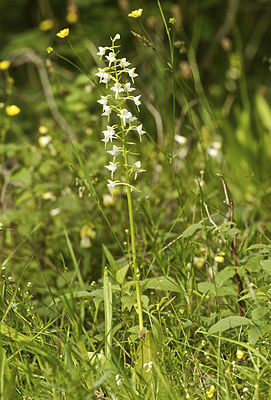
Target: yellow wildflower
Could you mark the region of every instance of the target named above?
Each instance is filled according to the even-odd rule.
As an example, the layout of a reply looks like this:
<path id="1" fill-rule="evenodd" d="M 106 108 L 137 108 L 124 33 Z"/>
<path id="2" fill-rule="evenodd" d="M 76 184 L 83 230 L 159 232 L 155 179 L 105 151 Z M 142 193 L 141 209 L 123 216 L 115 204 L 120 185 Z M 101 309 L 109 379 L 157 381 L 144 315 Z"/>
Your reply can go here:
<path id="1" fill-rule="evenodd" d="M 224 261 L 224 257 L 220 255 L 218 255 L 214 257 L 215 261 L 219 263 L 223 263 Z"/>
<path id="2" fill-rule="evenodd" d="M 238 349 L 236 353 L 236 357 L 239 359 L 242 359 L 244 355 L 244 351 L 243 351 L 239 349 Z"/>
<path id="3" fill-rule="evenodd" d="M 47 48 L 47 53 L 49 54 L 53 52 L 53 48 L 50 46 L 48 47 Z"/>
<path id="4" fill-rule="evenodd" d="M 19 107 L 15 105 L 9 105 L 11 106 L 6 106 L 5 110 L 7 115 L 11 116 L 15 116 L 21 112 L 19 111 L 21 111 Z"/>
<path id="5" fill-rule="evenodd" d="M 81 238 L 88 237 L 92 239 L 94 239 L 96 236 L 96 232 L 89 226 L 87 225 L 85 225 L 81 228 L 80 233 Z"/>
<path id="6" fill-rule="evenodd" d="M 75 12 L 68 12 L 66 16 L 66 20 L 69 24 L 73 24 L 77 22 L 78 20 L 78 14 Z"/>
<path id="7" fill-rule="evenodd" d="M 138 18 L 142 15 L 143 9 L 137 9 L 139 10 L 135 10 L 129 13 L 128 16 L 134 18 Z"/>
<path id="8" fill-rule="evenodd" d="M 10 61 L 6 60 L 4 60 L 0 62 L 0 70 L 7 70 L 10 66 Z"/>
<path id="9" fill-rule="evenodd" d="M 69 28 L 65 28 L 63 29 L 56 34 L 58 37 L 63 38 L 67 37 L 69 34 Z"/>
<path id="10" fill-rule="evenodd" d="M 38 129 L 40 134 L 46 134 L 48 132 L 48 128 L 45 126 L 40 125 Z"/>
<path id="11" fill-rule="evenodd" d="M 215 390 L 215 386 L 213 385 L 212 384 L 208 390 L 206 390 L 206 394 L 208 398 L 212 398 L 214 395 Z"/>
<path id="12" fill-rule="evenodd" d="M 204 264 L 205 261 L 203 257 L 194 257 L 194 264 L 197 268 L 201 268 Z"/>
<path id="13" fill-rule="evenodd" d="M 42 21 L 41 21 L 39 25 L 40 30 L 43 31 L 47 31 L 52 29 L 54 25 L 53 20 L 51 19 L 46 19 Z"/>
<path id="14" fill-rule="evenodd" d="M 96 237 L 96 233 L 90 226 L 86 225 L 85 225 L 81 228 L 80 233 L 81 238 L 80 245 L 83 248 L 87 248 L 91 247 L 91 240 L 89 239 L 93 239 Z"/>

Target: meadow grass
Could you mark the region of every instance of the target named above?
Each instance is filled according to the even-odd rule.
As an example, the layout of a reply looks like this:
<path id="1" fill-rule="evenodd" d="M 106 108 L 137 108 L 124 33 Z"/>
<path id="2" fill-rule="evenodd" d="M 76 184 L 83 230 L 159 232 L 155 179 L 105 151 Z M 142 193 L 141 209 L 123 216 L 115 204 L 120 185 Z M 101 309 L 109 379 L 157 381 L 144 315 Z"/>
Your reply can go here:
<path id="1" fill-rule="evenodd" d="M 1 232 L 0 368 L 0 399 L 140 399 L 144 400 L 189 399 L 271 399 L 270 343 L 271 291 L 270 283 L 271 259 L 269 162 L 270 158 L 271 110 L 263 87 L 251 95 L 245 71 L 245 55 L 237 25 L 232 28 L 234 38 L 223 37 L 222 46 L 227 64 L 221 81 L 226 86 L 203 83 L 204 65 L 197 62 L 203 21 L 201 13 L 194 9 L 194 31 L 178 31 L 178 11 L 174 15 L 158 0 L 155 8 L 157 29 L 155 35 L 144 23 L 144 11 L 137 10 L 133 24 L 134 60 L 120 71 L 117 65 L 126 55 L 121 45 L 122 35 L 103 39 L 112 55 L 105 61 L 100 43 L 84 42 L 93 60 L 90 69 L 82 47 L 73 45 L 72 31 L 60 31 L 60 50 L 49 49 L 47 63 L 50 79 L 45 93 L 61 128 L 55 135 L 50 118 L 39 129 L 39 148 L 28 144 L 19 157 L 20 146 L 7 137 L 8 133 L 19 135 L 16 120 L 19 111 L 15 108 L 3 110 L 0 153 L 3 165 L 1 197 L 3 206 Z M 126 67 L 133 77 L 134 61 L 139 77 L 131 82 L 141 96 L 141 106 L 129 93 L 124 95 L 122 75 Z M 114 155 L 110 164 L 107 152 L 118 139 L 121 161 Z M 3 64 L 7 100 L 10 95 L 9 67 Z M 18 156 L 23 167 L 12 166 L 9 176 L 7 164 Z M 11 181 L 14 186 L 11 193 L 18 197 L 12 204 L 7 189 Z M 117 89 L 112 93 L 106 73 L 111 74 Z M 205 60 L 211 63 L 215 50 L 211 46 Z M 62 89 L 55 74 L 64 73 Z M 100 104 L 105 114 L 109 100 L 111 111 L 102 118 Z M 39 65 L 40 76 L 44 83 L 44 69 Z M 75 69 L 66 71 L 63 62 Z M 135 114 L 138 121 L 127 122 Z M 40 114 L 44 113 L 44 105 L 40 103 Z M 106 95 L 106 103 L 97 104 Z M 260 34 L 255 30 L 254 43 Z"/>

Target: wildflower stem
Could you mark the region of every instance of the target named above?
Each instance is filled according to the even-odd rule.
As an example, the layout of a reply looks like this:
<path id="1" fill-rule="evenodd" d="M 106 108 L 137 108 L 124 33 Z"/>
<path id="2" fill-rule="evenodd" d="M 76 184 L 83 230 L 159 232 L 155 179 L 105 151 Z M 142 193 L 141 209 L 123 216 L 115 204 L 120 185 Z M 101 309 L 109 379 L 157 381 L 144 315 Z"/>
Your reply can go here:
<path id="1" fill-rule="evenodd" d="M 71 49 L 79 60 L 83 66 L 85 70 L 84 74 L 85 73 L 90 79 L 92 77 L 89 75 L 87 71 L 88 69 L 86 65 L 78 53 L 74 48 L 70 40 L 69 39 L 68 37 L 67 40 Z"/>
<path id="2" fill-rule="evenodd" d="M 130 186 L 126 186 L 129 218 L 130 230 L 131 245 L 132 255 L 133 270 L 136 289 L 137 304 L 139 320 L 139 330 L 143 332 L 143 318 L 141 298 L 139 282 L 139 278 L 140 272 L 137 263 L 136 255 L 135 234 L 134 226 L 133 209 L 131 189 Z M 123 139 L 124 147 L 124 163 L 126 170 L 126 181 L 129 185 L 130 183 L 128 169 L 128 162 L 126 140 L 124 127 L 122 122 Z"/>

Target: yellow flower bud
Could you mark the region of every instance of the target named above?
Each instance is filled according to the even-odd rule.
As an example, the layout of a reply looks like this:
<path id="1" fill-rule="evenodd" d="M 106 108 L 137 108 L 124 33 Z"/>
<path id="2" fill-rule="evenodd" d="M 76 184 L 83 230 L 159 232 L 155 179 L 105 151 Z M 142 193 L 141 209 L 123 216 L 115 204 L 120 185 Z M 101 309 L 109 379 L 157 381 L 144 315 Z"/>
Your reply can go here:
<path id="1" fill-rule="evenodd" d="M 40 30 L 43 31 L 47 31 L 52 29 L 54 25 L 53 20 L 51 19 L 46 19 L 42 21 L 41 21 L 39 25 Z"/>
<path id="2" fill-rule="evenodd" d="M 223 263 L 224 261 L 224 257 L 220 255 L 218 255 L 214 257 L 215 261 L 219 263 Z"/>
<path id="3" fill-rule="evenodd" d="M 21 112 L 19 111 L 21 111 L 19 107 L 15 105 L 9 105 L 11 106 L 6 106 L 5 110 L 7 115 L 11 116 L 15 116 Z"/>
<path id="4" fill-rule="evenodd" d="M 39 126 L 39 128 L 38 129 L 40 134 L 46 134 L 48 132 L 48 128 L 45 126 Z"/>
<path id="5" fill-rule="evenodd" d="M 211 387 L 206 391 L 206 394 L 208 398 L 212 398 L 214 395 L 215 390 L 215 386 L 213 385 L 209 386 Z"/>
<path id="6" fill-rule="evenodd" d="M 10 61 L 6 60 L 4 60 L 0 62 L 0 70 L 7 70 L 10 66 Z"/>
<path id="7" fill-rule="evenodd" d="M 73 24 L 77 22 L 79 17 L 78 18 L 78 14 L 74 12 L 68 12 L 66 16 L 66 20 L 69 24 Z"/>
<path id="8" fill-rule="evenodd" d="M 204 264 L 205 261 L 203 257 L 194 257 L 194 264 L 197 268 L 201 268 Z"/>
<path id="9" fill-rule="evenodd" d="M 236 353 L 236 357 L 239 359 L 242 359 L 244 355 L 244 351 L 243 351 L 239 349 L 238 349 Z"/>

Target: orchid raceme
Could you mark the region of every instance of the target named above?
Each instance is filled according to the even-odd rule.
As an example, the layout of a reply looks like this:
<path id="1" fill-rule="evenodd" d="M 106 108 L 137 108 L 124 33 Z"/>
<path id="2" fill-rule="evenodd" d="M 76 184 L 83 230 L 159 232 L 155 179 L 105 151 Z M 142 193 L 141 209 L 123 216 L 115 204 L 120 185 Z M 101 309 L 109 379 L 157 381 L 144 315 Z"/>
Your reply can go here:
<path id="1" fill-rule="evenodd" d="M 133 136 L 134 138 L 138 135 L 140 141 L 145 132 L 142 125 L 138 121 L 136 117 L 128 107 L 132 107 L 138 111 L 141 104 L 141 95 L 137 95 L 133 96 L 131 93 L 137 90 L 132 85 L 135 79 L 138 75 L 135 71 L 135 67 L 131 67 L 131 63 L 124 57 L 119 58 L 119 46 L 115 42 L 120 38 L 120 34 L 111 39 L 112 43 L 111 46 L 99 46 L 97 54 L 103 59 L 106 65 L 104 68 L 98 68 L 96 75 L 99 79 L 99 84 L 105 84 L 109 92 L 100 96 L 100 99 L 96 101 L 102 106 L 102 116 L 107 117 L 108 121 L 107 129 L 102 132 L 104 136 L 102 140 L 107 148 L 112 143 L 112 148 L 106 151 L 109 155 L 113 156 L 113 160 L 106 167 L 111 173 L 111 180 L 116 172 L 119 176 L 119 182 L 123 185 L 130 184 L 130 180 L 136 179 L 139 173 L 145 171 L 141 166 L 141 161 L 129 161 L 131 152 L 128 148 L 127 143 L 131 144 L 131 137 L 128 142 L 128 136 Z M 123 182 L 123 175 L 127 176 L 126 182 Z M 110 191 L 112 190 L 112 185 L 110 182 L 108 186 Z M 116 122 L 115 124 L 110 124 L 110 120 Z M 118 164 L 114 162 L 118 156 Z"/>
<path id="2" fill-rule="evenodd" d="M 131 86 L 138 75 L 135 71 L 135 67 L 130 68 L 131 64 L 125 57 L 119 58 L 120 46 L 115 43 L 121 38 L 118 33 L 114 38 L 111 38 L 111 46 L 105 47 L 99 46 L 97 54 L 103 59 L 106 65 L 104 68 L 99 68 L 96 75 L 99 79 L 99 84 L 105 84 L 108 93 L 104 93 L 97 102 L 102 105 L 102 116 L 107 117 L 107 128 L 102 132 L 104 136 L 101 140 L 105 143 L 105 147 L 110 146 L 109 150 L 105 151 L 114 158 L 104 167 L 111 173 L 107 185 L 112 197 L 116 186 L 124 186 L 127 197 L 130 227 L 131 249 L 130 261 L 133 268 L 133 272 L 136 289 L 137 307 L 139 322 L 139 337 L 144 337 L 143 318 L 139 280 L 140 271 L 137 264 L 135 235 L 132 200 L 132 190 L 138 190 L 130 183 L 135 181 L 140 173 L 145 171 L 141 166 L 141 161 L 133 159 L 136 154 L 131 150 L 131 146 L 135 144 L 131 141 L 138 136 L 140 141 L 142 136 L 145 132 L 142 126 L 135 115 L 133 115 L 133 110 L 138 113 L 141 103 L 140 99 L 141 95 L 133 96 L 131 93 L 137 90 Z"/>

